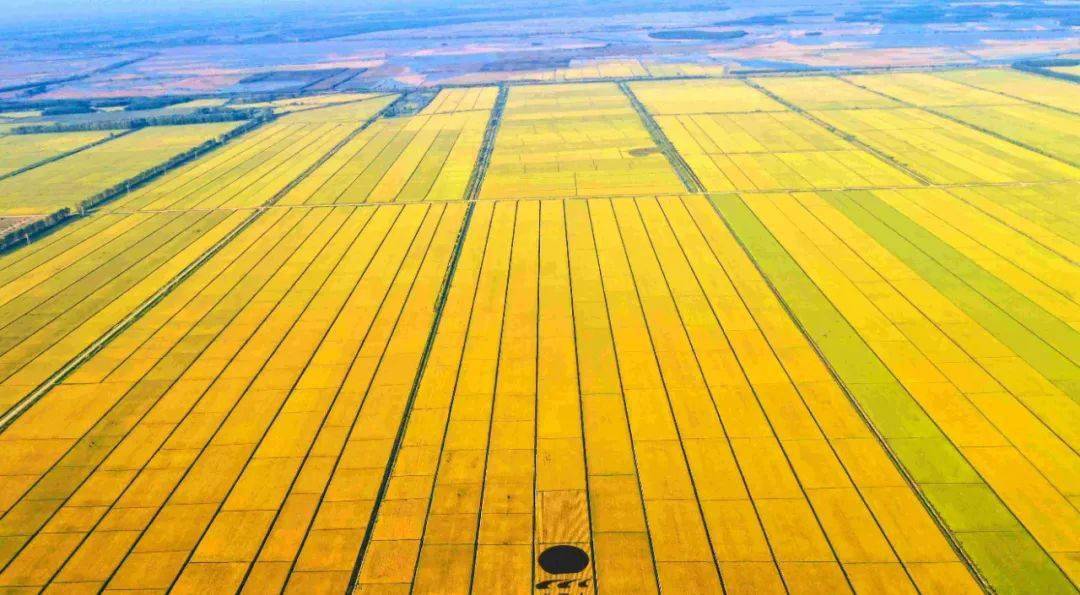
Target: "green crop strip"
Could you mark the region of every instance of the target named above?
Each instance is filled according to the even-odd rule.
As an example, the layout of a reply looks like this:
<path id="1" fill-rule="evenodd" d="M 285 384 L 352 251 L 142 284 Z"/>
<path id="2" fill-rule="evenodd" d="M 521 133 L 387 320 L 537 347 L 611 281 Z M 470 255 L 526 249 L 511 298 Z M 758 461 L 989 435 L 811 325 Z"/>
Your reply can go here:
<path id="1" fill-rule="evenodd" d="M 984 269 L 933 234 L 883 202 L 870 191 L 845 193 L 830 192 L 819 195 L 834 206 L 1005 345 L 1075 400 L 1080 399 L 1080 368 L 1064 354 L 1080 354 L 1080 334 L 1006 283 Z"/>
<path id="2" fill-rule="evenodd" d="M 1075 593 L 1073 586 L 1058 567 L 877 356 L 857 332 L 739 197 L 729 195 L 712 197 L 713 203 L 744 249 L 760 269 L 813 344 L 818 349 L 904 470 L 991 588 L 1001 592 Z"/>

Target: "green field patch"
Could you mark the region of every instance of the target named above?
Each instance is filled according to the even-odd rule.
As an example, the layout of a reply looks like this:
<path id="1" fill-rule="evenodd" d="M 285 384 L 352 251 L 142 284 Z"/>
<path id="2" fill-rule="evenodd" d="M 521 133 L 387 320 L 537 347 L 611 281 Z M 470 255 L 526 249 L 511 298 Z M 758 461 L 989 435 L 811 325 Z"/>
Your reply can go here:
<path id="1" fill-rule="evenodd" d="M 1015 517 L 993 493 L 974 469 L 901 385 L 850 324 L 737 195 L 712 196 L 712 201 L 744 248 L 769 280 L 791 312 L 888 445 L 898 461 L 989 584 L 999 592 L 1074 592 L 1072 585 L 1059 568 L 1023 528 L 993 533 L 970 532 L 975 525 L 970 515 L 985 517 L 992 526 L 1021 526 Z M 971 485 L 980 489 L 977 507 L 968 506 L 973 493 Z M 1017 583 L 1017 577 L 1023 577 L 1023 589 Z M 878 382 L 872 385 L 865 384 L 870 378 Z"/>

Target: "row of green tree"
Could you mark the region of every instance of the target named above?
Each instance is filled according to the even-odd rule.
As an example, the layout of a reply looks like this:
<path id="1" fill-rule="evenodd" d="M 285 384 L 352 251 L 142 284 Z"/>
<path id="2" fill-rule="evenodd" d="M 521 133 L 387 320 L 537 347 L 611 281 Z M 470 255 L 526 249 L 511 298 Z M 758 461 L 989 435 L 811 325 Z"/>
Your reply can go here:
<path id="1" fill-rule="evenodd" d="M 52 122 L 19 126 L 12 129 L 10 134 L 31 134 L 86 131 L 140 128 L 151 126 L 165 126 L 263 119 L 270 116 L 270 110 L 261 108 L 243 109 L 211 108 L 202 108 L 191 112 L 177 113 L 166 113 L 151 115 L 94 119 L 70 122 Z"/>

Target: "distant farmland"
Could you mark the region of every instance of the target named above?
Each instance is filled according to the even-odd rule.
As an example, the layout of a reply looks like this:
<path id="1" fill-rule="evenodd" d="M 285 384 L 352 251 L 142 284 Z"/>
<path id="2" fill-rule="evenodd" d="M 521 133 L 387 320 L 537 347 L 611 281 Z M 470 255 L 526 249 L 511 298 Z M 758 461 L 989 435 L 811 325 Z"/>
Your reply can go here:
<path id="1" fill-rule="evenodd" d="M 181 592 L 771 593 L 775 592 L 1074 593 L 1080 576 L 1080 269 L 1080 94 L 1070 81 L 1010 69 L 728 77 L 703 67 L 614 62 L 590 69 L 559 66 L 545 82 L 445 87 L 422 93 L 294 94 L 235 102 L 200 98 L 174 109 L 237 107 L 265 115 L 256 121 L 0 136 L 0 231 L 26 225 L 0 263 L 0 590 L 174 590 Z M 668 30 L 650 36 L 678 40 L 735 38 L 741 31 Z"/>

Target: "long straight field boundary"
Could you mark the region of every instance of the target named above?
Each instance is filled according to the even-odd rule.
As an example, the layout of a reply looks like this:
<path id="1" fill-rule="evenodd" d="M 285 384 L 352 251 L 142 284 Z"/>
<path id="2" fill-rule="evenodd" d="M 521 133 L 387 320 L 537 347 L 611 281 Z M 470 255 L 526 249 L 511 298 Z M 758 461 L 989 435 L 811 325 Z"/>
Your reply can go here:
<path id="1" fill-rule="evenodd" d="M 477 197 L 468 200 L 479 203 L 612 199 L 680 197 L 689 195 L 710 196 L 741 195 L 766 195 L 789 192 L 837 192 L 860 191 L 904 190 L 983 188 L 1014 188 L 1037 187 L 1079 183 L 1075 180 L 1050 180 L 1025 182 L 968 182 L 948 184 L 934 183 L 925 185 L 849 186 L 808 189 L 802 188 L 785 188 L 761 190 L 694 191 L 600 194 L 574 198 L 560 195 L 524 196 L 509 198 L 487 198 Z M 371 208 L 438 202 L 461 201 L 460 197 L 436 197 L 423 200 L 414 200 L 391 202 L 372 200 L 357 202 L 350 201 L 329 203 L 252 206 L 232 206 L 205 208 L 163 209 L 137 209 L 109 210 L 109 214 L 119 215 L 124 214 L 215 211 L 239 211 L 261 209 L 311 209 L 344 207 Z"/>
<path id="2" fill-rule="evenodd" d="M 743 81 L 751 87 L 803 117 L 820 126 L 843 139 L 898 169 L 925 186 L 933 185 L 931 181 L 924 176 L 916 172 L 887 154 L 863 142 L 853 135 L 838 129 L 791 102 L 790 102 L 769 90 L 748 78 Z"/>
<path id="3" fill-rule="evenodd" d="M 917 496 L 921 505 L 934 521 L 960 559 L 986 589 L 990 584 L 980 572 L 968 553 L 960 544 L 955 535 L 948 531 L 945 521 L 918 487 L 909 469 L 903 465 L 897 454 L 889 445 L 880 428 L 871 421 L 864 406 L 852 393 L 826 355 L 820 344 L 814 337 L 775 283 L 776 270 L 769 270 L 760 263 L 759 253 L 763 250 L 777 250 L 778 259 L 786 264 L 795 264 L 787 253 L 770 235 L 764 236 L 764 245 L 755 252 L 746 242 L 747 230 L 737 227 L 730 219 L 731 209 L 722 208 L 716 199 L 718 194 L 708 200 L 717 216 L 740 248 L 758 272 L 763 281 L 795 326 L 818 356 L 828 372 L 833 378 L 854 410 L 865 424 L 904 480 Z M 740 212 L 745 214 L 753 226 L 762 226 L 738 196 L 727 195 L 721 198 L 732 202 Z"/>
<path id="4" fill-rule="evenodd" d="M 348 582 L 350 591 L 356 589 L 361 568 L 371 544 L 379 511 L 390 485 L 395 465 L 403 444 L 413 408 L 438 335 L 446 303 L 462 253 L 479 194 L 488 168 L 509 93 L 509 86 L 500 85 L 499 92 L 488 122 L 476 163 L 466 188 L 465 199 L 468 205 L 454 243 L 448 266 L 434 305 L 434 315 L 414 377 L 404 407 L 376 495 L 369 518 Z"/>
<path id="5" fill-rule="evenodd" d="M 77 205 L 60 209 L 46 215 L 28 227 L 14 228 L 0 236 L 0 254 L 32 240 L 55 229 L 61 225 L 87 215 L 103 204 L 159 179 L 170 171 L 182 166 L 226 144 L 232 140 L 255 130 L 275 119 L 271 117 L 251 120 L 218 137 L 186 151 L 164 162 L 85 199 Z M 114 135 L 94 144 L 94 147 L 138 130 L 132 129 L 122 134 Z M 85 150 L 93 147 L 87 146 L 80 149 Z M 39 167 L 46 164 L 41 163 L 34 167 Z"/>
<path id="6" fill-rule="evenodd" d="M 162 300 L 241 233 L 248 228 L 272 206 L 287 194 L 363 131 L 391 107 L 391 103 L 356 128 L 260 206 L 254 208 L 248 216 L 220 240 L 201 254 L 150 297 L 139 305 L 121 321 L 107 330 L 104 334 L 70 360 L 45 381 L 11 407 L 0 418 L 0 431 L 4 430 L 28 409 L 81 365 L 133 324 L 155 305 Z"/>
<path id="7" fill-rule="evenodd" d="M 1073 119 L 910 74 L 925 89 L 820 71 L 801 81 L 710 76 L 711 82 L 652 86 L 616 80 L 578 89 L 503 82 L 441 94 L 424 114 L 402 113 L 408 95 L 375 93 L 374 104 L 277 122 L 100 207 L 64 208 L 75 222 L 0 260 L 0 437 L 10 454 L 0 459 L 1 587 L 245 591 L 463 591 L 714 592 L 771 591 L 1076 592 L 1076 486 L 1080 308 L 1071 274 L 1080 258 L 1072 199 L 1080 189 L 1076 168 L 1004 136 L 1080 161 L 1070 146 Z M 587 564 L 575 573 L 551 571 L 542 559 L 555 547 L 579 549 Z M 1067 106 L 1071 91 L 1053 85 L 1044 98 Z M 999 72 L 1008 92 L 1030 93 Z"/>
<path id="8" fill-rule="evenodd" d="M 831 345 L 820 344 L 822 328 L 807 328 L 807 322 L 799 317 L 807 315 L 797 306 L 793 307 L 785 296 L 793 291 L 789 285 L 784 292 L 777 286 L 778 278 L 783 283 L 813 282 L 807 277 L 790 280 L 786 279 L 802 274 L 800 269 L 778 270 L 778 262 L 783 261 L 785 266 L 794 264 L 783 248 L 773 242 L 771 235 L 744 204 L 742 194 L 768 194 L 772 192 L 744 193 L 737 192 L 703 193 L 695 177 L 683 175 L 690 168 L 644 106 L 634 96 L 628 85 L 619 84 L 631 100 L 657 145 L 663 150 L 689 190 L 697 190 L 696 194 L 705 194 L 717 215 L 800 333 L 816 353 L 855 411 L 918 499 L 920 504 L 947 539 L 949 546 L 983 587 L 989 589 L 999 581 L 994 562 L 978 549 L 969 549 L 962 546 L 964 535 L 951 532 L 949 527 L 957 525 L 956 512 L 947 510 L 943 513 L 935 507 L 917 479 L 924 470 L 920 461 L 895 450 L 887 440 L 888 432 L 898 432 L 896 427 L 881 427 L 873 422 L 866 397 L 848 386 L 844 373 L 833 366 L 828 356 L 836 356 Z M 823 122 L 751 81 L 747 79 L 748 84 L 794 112 L 838 135 L 900 169 L 922 184 L 912 187 L 923 188 L 936 185 L 889 157 Z M 1062 573 L 1043 549 L 1030 549 L 1020 540 L 1008 543 L 1010 548 L 1037 557 L 1041 568 L 1051 575 Z M 999 501 L 995 510 L 1006 515 L 1010 514 Z M 799 285 L 799 295 L 807 294 L 811 289 Z M 831 303 L 821 294 L 824 305 Z M 905 390 L 900 391 L 909 399 Z M 872 362 L 881 366 L 877 359 Z M 752 247 L 748 242 L 757 242 Z"/>
<path id="9" fill-rule="evenodd" d="M 917 109 L 927 112 L 957 124 L 980 132 L 1051 159 L 1076 167 L 1080 167 L 1080 163 L 1058 155 L 1041 148 L 1028 144 L 1008 136 L 956 117 L 936 109 L 932 106 L 920 106 L 876 90 L 847 78 L 833 77 L 840 81 L 854 86 L 881 97 L 901 103 L 905 108 Z"/>
<path id="10" fill-rule="evenodd" d="M 307 112 L 333 107 L 337 107 L 347 105 L 364 102 L 387 97 L 393 95 L 393 93 L 379 93 L 364 98 L 338 102 L 326 103 L 298 109 L 287 113 L 292 114 Z"/>
<path id="11" fill-rule="evenodd" d="M 1076 116 L 1077 112 L 1031 99 L 1018 96 L 996 89 L 988 87 L 981 87 L 977 85 L 957 79 L 949 78 L 950 81 L 969 88 L 999 95 L 1010 99 L 1014 99 L 1066 114 Z M 1049 75 L 1044 71 L 1036 69 L 1031 70 L 1014 67 L 1008 70 L 1060 81 L 1071 82 L 1079 84 L 1077 81 L 1063 79 L 1057 76 Z"/>
<path id="12" fill-rule="evenodd" d="M 627 97 L 656 144 L 666 157 L 688 191 L 692 193 L 704 193 L 704 185 L 689 165 L 681 155 L 648 110 L 641 102 L 626 82 L 622 82 L 618 85 L 620 89 Z"/>
<path id="13" fill-rule="evenodd" d="M 10 178 L 71 156 L 111 141 L 126 135 L 133 133 L 137 129 L 125 129 L 100 139 L 74 148 L 69 150 L 46 158 L 1 175 L 0 180 Z"/>

